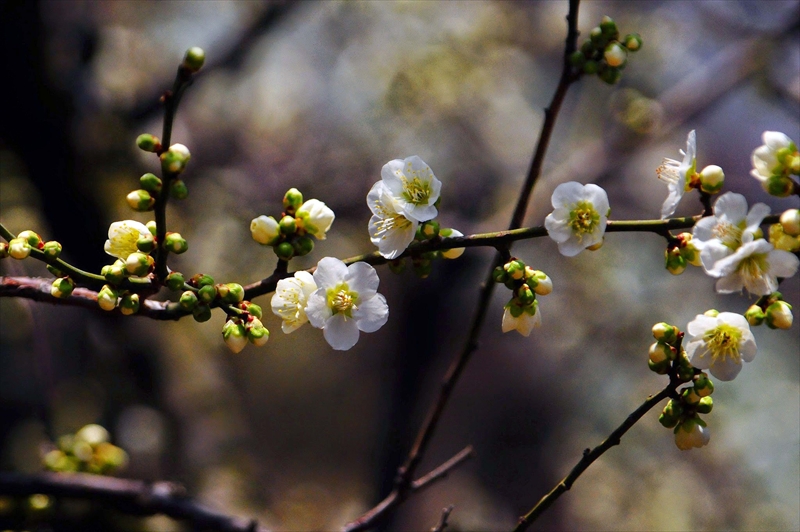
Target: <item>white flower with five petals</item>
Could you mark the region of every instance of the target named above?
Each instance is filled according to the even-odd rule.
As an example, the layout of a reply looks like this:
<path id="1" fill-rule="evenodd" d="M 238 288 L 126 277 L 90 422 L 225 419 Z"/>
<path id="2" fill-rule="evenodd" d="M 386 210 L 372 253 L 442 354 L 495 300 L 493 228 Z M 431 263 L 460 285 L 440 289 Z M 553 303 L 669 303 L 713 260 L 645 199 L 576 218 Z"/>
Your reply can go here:
<path id="1" fill-rule="evenodd" d="M 577 182 L 561 183 L 554 191 L 551 200 L 554 211 L 546 217 L 544 224 L 551 239 L 558 243 L 560 253 L 569 257 L 576 255 L 585 249 L 602 242 L 607 223 L 607 217 L 610 211 L 607 193 L 599 186 L 592 184 L 583 185 Z"/>
<path id="2" fill-rule="evenodd" d="M 676 209 L 678 204 L 687 188 L 687 180 L 694 176 L 696 172 L 696 134 L 694 129 L 688 134 L 687 141 L 686 151 L 680 150 L 680 152 L 683 156 L 683 160 L 679 161 L 665 157 L 656 171 L 658 178 L 667 183 L 669 192 L 668 197 L 664 202 L 662 208 L 662 219 L 665 219 L 672 215 Z"/>
<path id="3" fill-rule="evenodd" d="M 108 233 L 108 240 L 105 242 L 104 249 L 106 253 L 119 259 L 126 260 L 131 253 L 138 252 L 137 242 L 140 238 L 151 236 L 149 229 L 143 224 L 137 221 L 131 220 L 125 220 L 123 221 L 115 222 L 110 225 Z"/>
<path id="4" fill-rule="evenodd" d="M 441 183 L 435 176 L 429 166 L 419 156 L 411 156 L 402 160 L 396 159 L 387 163 L 382 167 L 381 174 L 382 181 L 394 201 L 398 212 L 410 220 L 424 222 L 435 218 L 438 214 L 435 204 L 440 195 Z"/>
<path id="5" fill-rule="evenodd" d="M 374 267 L 362 262 L 357 262 L 348 266 L 338 259 L 331 257 L 324 257 L 318 264 L 313 276 L 318 289 L 309 296 L 305 312 L 312 326 L 323 329 L 325 340 L 336 350 L 347 350 L 354 346 L 361 332 L 375 332 L 387 322 L 389 310 L 385 298 L 376 292 L 380 281 Z"/>
<path id="6" fill-rule="evenodd" d="M 747 321 L 742 315 L 728 312 L 722 312 L 715 316 L 705 314 L 697 315 L 695 319 L 687 325 L 687 330 L 691 337 L 685 347 L 686 353 L 693 367 L 703 370 L 709 370 L 713 376 L 723 381 L 729 381 L 734 379 L 742 369 L 742 362 L 749 362 L 753 360 L 756 354 L 757 346 Z"/>
<path id="7" fill-rule="evenodd" d="M 402 254 L 414 238 L 419 223 L 415 220 L 409 219 L 402 214 L 402 208 L 393 197 L 390 190 L 386 186 L 383 181 L 379 181 L 374 184 L 367 197 L 367 203 L 373 214 L 368 225 L 371 242 L 378 247 L 380 253 L 384 258 L 393 259 Z"/>
<path id="8" fill-rule="evenodd" d="M 708 274 L 719 279 L 716 284 L 716 292 L 721 293 L 728 293 L 741 292 L 742 288 L 746 288 L 751 294 L 760 295 L 768 295 L 774 292 L 778 287 L 777 277 L 791 277 L 797 272 L 800 261 L 795 255 L 783 250 L 776 250 L 772 244 L 763 239 L 752 240 L 752 234 L 748 233 L 745 237 L 745 242 L 731 254 L 717 259 L 711 268 L 706 268 Z M 706 257 L 716 258 L 707 254 Z"/>
<path id="9" fill-rule="evenodd" d="M 272 311 L 283 320 L 282 329 L 284 333 L 289 334 L 305 324 L 308 320 L 306 309 L 309 296 L 318 289 L 312 275 L 304 271 L 298 271 L 291 277 L 278 281 L 275 292 L 271 300 Z"/>

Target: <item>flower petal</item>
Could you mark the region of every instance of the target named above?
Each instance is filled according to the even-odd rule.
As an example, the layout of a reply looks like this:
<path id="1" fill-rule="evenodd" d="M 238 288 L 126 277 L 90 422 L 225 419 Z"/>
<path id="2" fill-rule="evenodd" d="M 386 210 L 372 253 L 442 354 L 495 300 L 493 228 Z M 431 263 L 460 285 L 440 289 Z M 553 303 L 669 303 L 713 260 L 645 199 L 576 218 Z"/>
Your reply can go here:
<path id="1" fill-rule="evenodd" d="M 323 333 L 325 339 L 334 350 L 348 350 L 354 346 L 357 342 L 360 334 L 357 326 L 355 320 L 346 318 L 343 314 L 336 314 L 327 321 Z"/>
<path id="2" fill-rule="evenodd" d="M 327 304 L 327 296 L 325 288 L 320 288 L 313 293 L 308 299 L 305 311 L 311 325 L 316 328 L 324 328 L 327 320 L 332 317 L 332 311 Z"/>
<path id="3" fill-rule="evenodd" d="M 339 259 L 332 257 L 325 257 L 319 261 L 313 276 L 317 286 L 324 289 L 332 288 L 344 280 L 348 270 L 346 265 Z"/>
<path id="4" fill-rule="evenodd" d="M 553 208 L 566 207 L 582 199 L 582 194 L 585 186 L 580 183 L 572 181 L 560 184 L 555 189 L 552 195 L 551 201 Z"/>
<path id="5" fill-rule="evenodd" d="M 358 309 L 353 311 L 353 316 L 359 330 L 369 333 L 377 331 L 388 321 L 389 311 L 388 305 L 383 295 L 377 293 L 374 297 L 362 302 L 358 305 Z"/>
<path id="6" fill-rule="evenodd" d="M 375 269 L 370 265 L 364 262 L 357 262 L 347 267 L 347 272 L 343 280 L 348 286 L 350 291 L 358 292 L 359 302 L 363 302 L 372 298 L 376 295 L 379 282 L 379 278 Z"/>

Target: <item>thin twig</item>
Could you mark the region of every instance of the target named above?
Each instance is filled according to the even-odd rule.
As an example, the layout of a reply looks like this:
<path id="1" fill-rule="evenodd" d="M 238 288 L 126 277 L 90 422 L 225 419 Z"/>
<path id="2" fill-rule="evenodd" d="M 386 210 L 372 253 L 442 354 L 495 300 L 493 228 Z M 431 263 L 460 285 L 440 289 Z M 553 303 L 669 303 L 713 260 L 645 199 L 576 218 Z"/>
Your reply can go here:
<path id="1" fill-rule="evenodd" d="M 450 505 L 449 507 L 443 508 L 441 516 L 439 522 L 436 526 L 431 529 L 431 532 L 443 532 L 447 526 L 449 517 L 454 508 L 454 505 Z"/>
<path id="2" fill-rule="evenodd" d="M 82 473 L 43 473 L 31 475 L 18 473 L 0 472 L 0 496 L 24 497 L 38 494 L 96 501 L 114 507 L 127 514 L 140 515 L 150 515 L 163 514 L 175 519 L 189 522 L 193 530 L 229 532 L 267 532 L 254 520 L 239 518 L 220 513 L 200 505 L 185 495 L 183 488 L 179 485 L 167 482 L 148 483 L 144 481 L 101 476 Z"/>

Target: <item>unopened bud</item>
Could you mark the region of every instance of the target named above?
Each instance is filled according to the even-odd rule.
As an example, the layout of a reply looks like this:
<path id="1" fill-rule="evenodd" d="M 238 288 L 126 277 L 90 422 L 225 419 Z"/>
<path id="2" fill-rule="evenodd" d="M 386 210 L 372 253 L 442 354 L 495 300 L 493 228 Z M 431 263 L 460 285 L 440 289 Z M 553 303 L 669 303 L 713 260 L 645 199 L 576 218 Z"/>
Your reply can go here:
<path id="1" fill-rule="evenodd" d="M 762 182 L 762 187 L 771 195 L 778 197 L 788 197 L 794 193 L 794 183 L 791 178 L 781 175 L 773 175 Z"/>
<path id="2" fill-rule="evenodd" d="M 791 327 L 793 320 L 792 307 L 789 303 L 779 300 L 768 306 L 765 313 L 767 326 L 773 329 L 787 329 Z"/>
<path id="3" fill-rule="evenodd" d="M 193 73 L 197 72 L 204 66 L 205 56 L 204 50 L 198 47 L 192 47 L 187 50 L 182 63 L 182 67 Z"/>
<path id="4" fill-rule="evenodd" d="M 293 214 L 303 203 L 303 195 L 299 190 L 295 188 L 290 188 L 286 193 L 283 199 L 283 206 L 285 211 L 289 214 Z"/>
<path id="5" fill-rule="evenodd" d="M 618 83 L 621 78 L 621 72 L 619 68 L 609 66 L 599 71 L 599 76 L 601 80 L 610 85 Z"/>
<path id="6" fill-rule="evenodd" d="M 126 292 L 121 298 L 119 304 L 120 310 L 123 315 L 131 315 L 137 313 L 140 307 L 140 300 L 139 295 L 134 293 Z"/>
<path id="7" fill-rule="evenodd" d="M 110 284 L 116 285 L 122 282 L 127 277 L 127 271 L 125 267 L 125 263 L 118 259 L 114 264 L 104 266 L 101 270 L 101 274 L 106 280 Z"/>
<path id="8" fill-rule="evenodd" d="M 157 194 L 161 192 L 163 185 L 162 179 L 151 173 L 146 173 L 140 177 L 140 184 L 143 189 L 153 194 Z"/>
<path id="9" fill-rule="evenodd" d="M 604 54 L 604 59 L 609 66 L 617 68 L 623 66 L 627 59 L 627 50 L 617 42 L 611 42 L 606 48 Z"/>
<path id="10" fill-rule="evenodd" d="M 165 284 L 170 290 L 175 291 L 180 291 L 184 289 L 185 279 L 182 273 L 178 272 L 172 272 L 165 278 Z"/>
<path id="11" fill-rule="evenodd" d="M 163 173 L 177 174 L 183 172 L 191 156 L 187 147 L 182 144 L 173 144 L 168 150 L 160 155 Z"/>
<path id="12" fill-rule="evenodd" d="M 511 260 L 504 265 L 504 269 L 507 273 L 510 278 L 515 280 L 519 280 L 523 279 L 525 272 L 525 265 L 522 261 L 516 260 Z"/>
<path id="13" fill-rule="evenodd" d="M 49 258 L 54 259 L 58 258 L 62 250 L 62 247 L 60 243 L 56 241 L 49 241 L 44 243 L 43 250 L 44 254 Z"/>
<path id="14" fill-rule="evenodd" d="M 694 377 L 694 389 L 696 394 L 701 397 L 706 397 L 711 395 L 714 390 L 714 386 L 712 381 L 708 378 L 707 374 L 703 372 L 698 375 Z"/>
<path id="15" fill-rule="evenodd" d="M 65 299 L 70 296 L 75 287 L 75 284 L 70 277 L 63 277 L 53 281 L 50 292 L 53 297 Z"/>
<path id="16" fill-rule="evenodd" d="M 140 252 L 136 252 L 129 254 L 125 262 L 125 268 L 128 273 L 133 276 L 142 277 L 148 274 L 150 266 L 150 260 L 147 254 Z"/>
<path id="17" fill-rule="evenodd" d="M 117 305 L 118 293 L 112 287 L 108 285 L 104 285 L 98 294 L 97 297 L 98 304 L 100 308 L 106 311 L 110 311 L 114 309 Z"/>
<path id="18" fill-rule="evenodd" d="M 269 336 L 269 331 L 258 318 L 253 318 L 246 323 L 247 339 L 253 344 L 257 346 L 262 346 L 267 343 Z"/>
<path id="19" fill-rule="evenodd" d="M 167 249 L 173 253 L 177 254 L 181 254 L 188 250 L 188 244 L 186 240 L 178 233 L 174 232 L 170 232 L 166 234 L 164 245 Z"/>
<path id="20" fill-rule="evenodd" d="M 750 306 L 744 314 L 744 317 L 748 320 L 749 325 L 753 326 L 757 326 L 761 325 L 764 321 L 766 316 L 763 310 L 760 306 L 754 304 Z"/>
<path id="21" fill-rule="evenodd" d="M 296 256 L 302 256 L 306 255 L 311 252 L 314 248 L 314 241 L 310 237 L 306 236 L 300 236 L 292 243 Z"/>
<path id="22" fill-rule="evenodd" d="M 32 248 L 41 249 L 43 245 L 43 242 L 40 236 L 35 232 L 31 230 L 25 230 L 18 234 L 17 238 L 26 240 L 31 247 Z"/>
<path id="23" fill-rule="evenodd" d="M 788 209 L 781 214 L 780 219 L 780 223 L 785 233 L 791 236 L 796 237 L 800 236 L 800 209 Z"/>
<path id="24" fill-rule="evenodd" d="M 288 242 L 283 242 L 273 248 L 274 251 L 279 258 L 286 261 L 290 260 L 294 255 L 294 249 L 292 245 Z"/>
<path id="25" fill-rule="evenodd" d="M 649 351 L 649 358 L 654 364 L 658 364 L 666 360 L 670 361 L 675 359 L 675 355 L 674 348 L 663 342 L 659 341 L 651 344 Z"/>
<path id="26" fill-rule="evenodd" d="M 420 224 L 418 231 L 424 240 L 432 239 L 439 235 L 440 231 L 440 224 L 434 220 L 430 220 Z"/>
<path id="27" fill-rule="evenodd" d="M 665 267 L 672 275 L 679 275 L 684 272 L 687 266 L 687 261 L 682 255 L 680 249 L 677 247 L 670 247 L 665 252 Z"/>
<path id="28" fill-rule="evenodd" d="M 248 301 L 243 301 L 240 307 L 251 315 L 257 318 L 261 319 L 263 316 L 262 309 L 259 305 L 252 303 Z"/>
<path id="29" fill-rule="evenodd" d="M 619 35 L 615 21 L 610 17 L 606 15 L 602 17 L 601 21 L 599 26 L 603 35 L 604 36 L 609 39 L 617 39 Z"/>
<path id="30" fill-rule="evenodd" d="M 217 291 L 214 285 L 205 285 L 200 288 L 197 293 L 197 296 L 200 302 L 205 303 L 210 303 L 215 299 L 217 295 Z"/>
<path id="31" fill-rule="evenodd" d="M 677 339 L 677 329 L 673 326 L 664 322 L 654 324 L 652 331 L 653 335 L 656 340 L 664 342 L 668 344 L 673 344 Z"/>
<path id="32" fill-rule="evenodd" d="M 280 236 L 280 227 L 277 221 L 271 216 L 261 215 L 251 221 L 250 228 L 253 240 L 263 245 L 274 245 L 278 240 Z"/>
<path id="33" fill-rule="evenodd" d="M 16 259 L 21 260 L 29 256 L 31 251 L 31 247 L 27 240 L 22 238 L 13 238 L 8 244 L 8 253 L 12 258 Z"/>
<path id="34" fill-rule="evenodd" d="M 553 288 L 553 284 L 551 279 L 543 272 L 538 270 L 534 270 L 534 278 L 536 281 L 536 285 L 533 290 L 537 295 L 544 296 L 548 295 L 552 292 Z"/>
<path id="35" fill-rule="evenodd" d="M 190 279 L 189 284 L 197 288 L 201 288 L 201 287 L 214 284 L 214 280 L 211 276 L 204 274 L 196 274 Z"/>
<path id="36" fill-rule="evenodd" d="M 155 200 L 147 190 L 139 189 L 131 192 L 126 196 L 126 200 L 129 206 L 134 210 L 138 212 L 145 212 L 153 209 Z"/>
<path id="37" fill-rule="evenodd" d="M 642 39 L 639 34 L 633 33 L 625 36 L 622 41 L 627 49 L 632 52 L 638 51 L 641 47 L 643 43 Z"/>
<path id="38" fill-rule="evenodd" d="M 222 333 L 224 341 L 230 350 L 234 353 L 238 353 L 242 351 L 247 344 L 248 341 L 246 332 L 244 326 L 237 320 L 228 320 L 223 327 Z"/>
<path id="39" fill-rule="evenodd" d="M 8 243 L 4 242 L 0 242 L 0 259 L 8 258 L 9 254 L 9 248 Z"/>
<path id="40" fill-rule="evenodd" d="M 156 221 L 153 220 L 149 221 L 145 224 L 149 232 L 155 237 L 157 234 L 157 226 Z"/>
<path id="41" fill-rule="evenodd" d="M 288 235 L 294 234 L 297 229 L 297 224 L 295 218 L 291 216 L 287 215 L 280 220 L 279 224 L 281 233 Z"/>
<path id="42" fill-rule="evenodd" d="M 228 283 L 215 286 L 219 297 L 226 303 L 233 304 L 237 304 L 243 301 L 244 293 L 243 287 L 237 283 Z"/>
<path id="43" fill-rule="evenodd" d="M 170 184 L 170 196 L 177 200 L 181 200 L 185 199 L 188 195 L 188 189 L 184 181 L 180 179 L 174 179 Z"/>
<path id="44" fill-rule="evenodd" d="M 153 135 L 145 133 L 138 136 L 136 140 L 137 147 L 142 150 L 148 152 L 155 153 L 161 149 L 161 144 L 159 139 Z"/>
<path id="45" fill-rule="evenodd" d="M 198 303 L 198 298 L 196 294 L 192 291 L 187 290 L 182 293 L 179 300 L 179 304 L 181 308 L 187 311 L 193 310 L 197 307 Z"/>
<path id="46" fill-rule="evenodd" d="M 198 304 L 192 311 L 193 319 L 198 322 L 204 322 L 209 320 L 212 316 L 210 307 L 206 305 L 202 305 Z"/>
<path id="47" fill-rule="evenodd" d="M 154 250 L 156 246 L 155 238 L 152 234 L 148 232 L 147 234 L 140 234 L 140 236 L 136 243 L 137 249 L 141 252 L 147 254 Z"/>
<path id="48" fill-rule="evenodd" d="M 712 194 L 718 193 L 721 189 L 724 183 L 725 176 L 722 168 L 716 165 L 708 165 L 699 173 L 700 185 L 700 189 L 704 192 Z"/>
<path id="49" fill-rule="evenodd" d="M 535 300 L 535 296 L 533 292 L 527 284 L 522 284 L 520 288 L 516 292 L 516 296 L 522 305 L 522 306 L 526 306 L 530 304 Z"/>

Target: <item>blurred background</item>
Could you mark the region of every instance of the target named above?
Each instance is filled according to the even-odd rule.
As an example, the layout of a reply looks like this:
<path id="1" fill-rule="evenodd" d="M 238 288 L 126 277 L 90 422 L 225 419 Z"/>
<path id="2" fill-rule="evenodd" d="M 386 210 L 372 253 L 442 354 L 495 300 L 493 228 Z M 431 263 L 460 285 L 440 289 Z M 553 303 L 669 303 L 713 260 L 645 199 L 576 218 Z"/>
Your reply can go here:
<path id="1" fill-rule="evenodd" d="M 173 137 L 193 153 L 185 176 L 190 198 L 169 204 L 168 224 L 189 240 L 189 252 L 173 258 L 170 266 L 189 275 L 202 271 L 223 282 L 249 283 L 270 275 L 277 261 L 272 251 L 251 241 L 248 222 L 260 214 L 279 215 L 283 193 L 291 186 L 325 202 L 337 213 L 333 228 L 312 254 L 291 263 L 300 270 L 329 255 L 342 258 L 375 250 L 368 240 L 366 194 L 388 160 L 419 154 L 443 183 L 439 222 L 468 234 L 506 228 L 561 68 L 567 1 L 505 2 L 97 2 L 64 0 L 0 3 L 5 97 L 0 123 L 0 215 L 14 234 L 27 228 L 64 244 L 63 258 L 92 272 L 113 261 L 102 250 L 112 221 L 151 218 L 129 210 L 124 199 L 143 173 L 157 170 L 156 158 L 134 147 L 138 133 L 161 133 L 160 93 L 167 89 L 188 46 L 205 49 L 207 64 L 181 102 Z M 264 317 L 272 335 L 268 345 L 232 355 L 221 341 L 222 312 L 207 323 L 165 323 L 0 298 L 0 469 L 39 471 L 41 444 L 93 422 L 103 424 L 131 457 L 124 477 L 177 480 L 208 506 L 282 530 L 336 530 L 386 496 L 451 359 L 460 351 L 493 252 L 471 248 L 459 260 L 437 262 L 429 279 L 377 269 L 391 312 L 389 323 L 347 352 L 334 352 L 311 326 L 285 336 L 276 317 Z M 634 409 L 667 381 L 646 369 L 651 325 L 662 320 L 682 327 L 708 308 L 742 313 L 755 298 L 714 294 L 713 281 L 695 267 L 674 278 L 663 267 L 664 240 L 653 234 L 609 234 L 602 249 L 566 259 L 549 239 L 519 242 L 511 252 L 552 277 L 556 290 L 539 301 L 545 323 L 528 338 L 499 331 L 507 290 L 497 289 L 477 350 L 458 385 L 419 473 L 428 471 L 472 443 L 478 456 L 428 490 L 408 500 L 385 526 L 385 530 L 424 530 L 436 525 L 443 507 L 453 504 L 451 530 L 506 530 Z M 654 174 L 663 157 L 679 158 L 690 129 L 697 129 L 699 166 L 719 164 L 726 172 L 726 188 L 782 211 L 799 203 L 769 197 L 749 175 L 750 157 L 765 130 L 778 130 L 800 141 L 800 46 L 798 1 L 723 1 L 582 2 L 578 24 L 584 36 L 607 13 L 624 33 L 639 32 L 645 41 L 614 87 L 587 76 L 569 90 L 525 224 L 539 226 L 550 211 L 550 194 L 561 181 L 596 182 L 608 191 L 614 219 L 657 219 L 668 189 Z M 653 410 L 586 473 L 533 528 L 540 530 L 800 530 L 800 357 L 797 320 L 789 332 L 757 328 L 758 355 L 732 383 L 717 383 L 709 446 L 681 453 Z M 167 518 L 132 519 L 104 511 L 92 515 L 106 526 L 131 530 L 184 530 Z M 49 276 L 41 262 L 3 260 L 0 275 Z M 786 299 L 800 311 L 800 282 L 796 276 L 780 285 Z M 684 197 L 677 215 L 700 213 L 695 191 Z M 269 309 L 269 295 L 255 301 Z"/>

